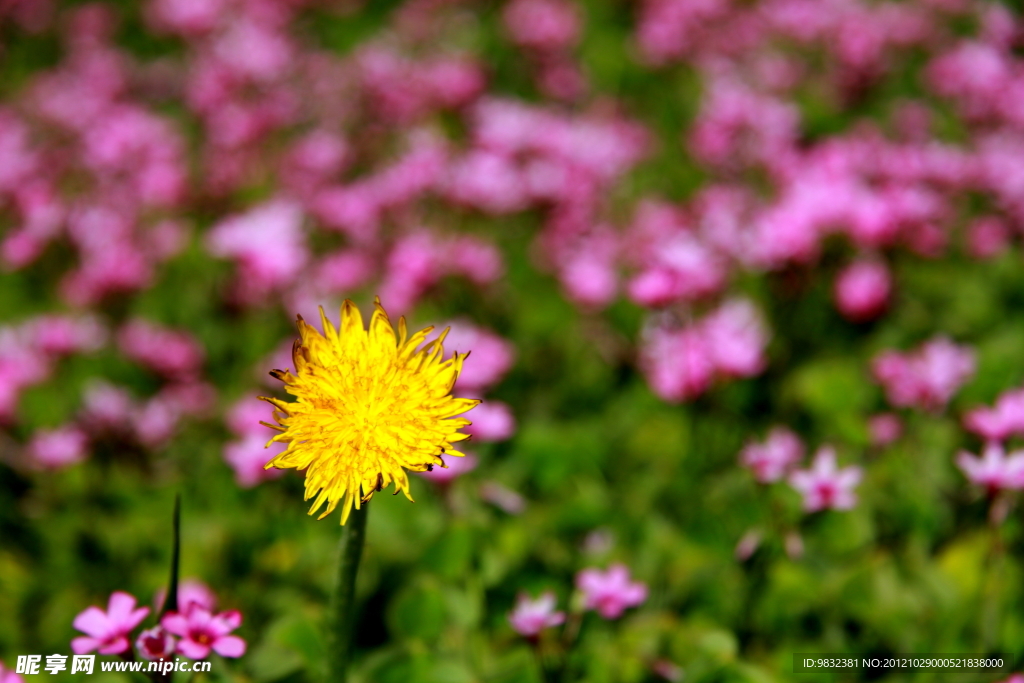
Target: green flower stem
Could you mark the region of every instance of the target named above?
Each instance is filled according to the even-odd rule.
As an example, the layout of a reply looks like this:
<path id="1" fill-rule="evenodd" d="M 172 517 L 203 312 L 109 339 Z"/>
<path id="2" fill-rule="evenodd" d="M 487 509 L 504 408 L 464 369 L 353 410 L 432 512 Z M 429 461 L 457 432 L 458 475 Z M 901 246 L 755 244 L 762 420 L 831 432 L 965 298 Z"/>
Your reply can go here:
<path id="1" fill-rule="evenodd" d="M 355 598 L 356 579 L 365 539 L 368 503 L 363 503 L 360 509 L 352 511 L 343 529 L 339 549 L 339 558 L 337 579 L 330 607 L 328 629 L 328 672 L 327 683 L 345 683 L 352 650 L 352 635 L 354 630 Z"/>

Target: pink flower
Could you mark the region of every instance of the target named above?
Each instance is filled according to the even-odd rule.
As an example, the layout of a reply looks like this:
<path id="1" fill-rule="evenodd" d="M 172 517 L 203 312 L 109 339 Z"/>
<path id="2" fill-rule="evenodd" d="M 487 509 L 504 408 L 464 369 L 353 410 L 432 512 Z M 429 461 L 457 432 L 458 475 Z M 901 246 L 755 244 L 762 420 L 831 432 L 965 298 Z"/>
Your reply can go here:
<path id="1" fill-rule="evenodd" d="M 739 561 L 744 562 L 750 558 L 756 551 L 760 545 L 762 540 L 761 533 L 753 529 L 748 531 L 740 538 L 734 550 L 734 556 Z"/>
<path id="2" fill-rule="evenodd" d="M 861 468 L 854 466 L 837 470 L 835 449 L 825 446 L 818 450 L 811 468 L 807 470 L 799 470 L 791 474 L 789 479 L 790 483 L 804 498 L 804 511 L 811 512 L 826 509 L 844 510 L 851 509 L 856 503 L 857 499 L 852 489 L 860 482 L 863 474 Z"/>
<path id="3" fill-rule="evenodd" d="M 481 392 L 499 382 L 511 367 L 514 359 L 514 348 L 509 342 L 490 331 L 467 322 L 455 321 L 450 324 L 450 331 L 444 342 L 445 349 L 463 352 L 471 350 L 471 355 L 465 362 L 456 387 L 462 391 Z"/>
<path id="4" fill-rule="evenodd" d="M 1001 441 L 1013 435 L 1024 435 L 1024 389 L 1017 389 L 1005 392 L 999 396 L 993 408 L 980 407 L 968 412 L 963 421 L 966 429 L 991 441 Z"/>
<path id="5" fill-rule="evenodd" d="M 903 427 L 902 423 L 898 416 L 892 413 L 881 413 L 870 418 L 868 425 L 869 433 L 872 444 L 879 446 L 885 446 L 899 439 L 902 433 Z"/>
<path id="6" fill-rule="evenodd" d="M 184 614 L 172 612 L 164 615 L 160 623 L 167 631 L 182 638 L 177 645 L 177 652 L 193 660 L 201 660 L 206 658 L 212 650 L 221 656 L 235 658 L 240 657 L 246 652 L 246 643 L 239 636 L 227 635 L 241 624 L 242 616 L 238 611 L 233 610 L 213 615 L 211 611 L 193 603 Z"/>
<path id="7" fill-rule="evenodd" d="M 957 458 L 957 464 L 971 482 L 985 488 L 991 495 L 1003 490 L 1024 488 L 1024 451 L 1015 451 L 1008 455 L 998 443 L 989 441 L 986 445 L 981 459 L 966 451 L 961 451 Z"/>
<path id="8" fill-rule="evenodd" d="M 117 333 L 118 348 L 130 358 L 166 377 L 173 379 L 181 379 L 193 377 L 199 374 L 204 358 L 203 347 L 188 333 L 169 329 L 141 319 L 136 319 L 129 322 Z"/>
<path id="9" fill-rule="evenodd" d="M 142 658 L 150 661 L 168 659 L 173 656 L 176 646 L 176 640 L 162 626 L 158 625 L 150 629 L 142 631 L 136 640 L 135 646 Z"/>
<path id="10" fill-rule="evenodd" d="M 445 458 L 446 467 L 435 465 L 429 470 L 418 473 L 440 485 L 445 485 L 451 483 L 454 479 L 475 469 L 478 464 L 478 459 L 473 453 L 467 453 L 461 457 L 456 456 Z"/>
<path id="11" fill-rule="evenodd" d="M 98 649 L 99 654 L 107 655 L 124 653 L 130 649 L 128 634 L 146 618 L 150 611 L 148 607 L 135 608 L 137 601 L 133 596 L 124 592 L 116 591 L 110 597 L 106 614 L 99 607 L 91 606 L 76 616 L 72 626 L 88 635 L 73 639 L 71 643 L 74 654 L 84 654 Z"/>
<path id="12" fill-rule="evenodd" d="M 504 13 L 505 24 L 514 42 L 522 46 L 543 50 L 555 50 L 570 47 L 575 44 L 578 39 L 580 28 L 580 20 L 575 7 L 570 3 L 559 0 L 514 0 L 506 6 Z"/>
<path id="13" fill-rule="evenodd" d="M 576 586 L 584 594 L 584 609 L 596 609 L 604 619 L 617 619 L 625 609 L 641 604 L 646 600 L 648 591 L 645 584 L 638 582 L 631 582 L 628 569 L 624 565 L 614 564 L 605 572 L 592 568 L 581 570 L 576 577 Z"/>
<path id="14" fill-rule="evenodd" d="M 881 354 L 872 362 L 872 370 L 875 377 L 884 387 L 889 401 L 893 406 L 902 407 L 913 406 L 933 410 L 943 408 L 960 387 L 973 376 L 975 369 L 975 354 L 969 347 L 958 346 L 944 336 L 929 341 L 913 352 L 903 353 L 892 351 Z"/>
<path id="15" fill-rule="evenodd" d="M 876 317 L 885 309 L 891 292 L 892 284 L 888 269 L 881 263 L 874 261 L 858 261 L 845 268 L 839 275 L 836 281 L 834 294 L 837 306 L 842 315 L 848 319 L 857 322 L 869 320 Z"/>
<path id="16" fill-rule="evenodd" d="M 212 612 L 216 604 L 216 597 L 212 590 L 204 583 L 196 579 L 190 578 L 180 582 L 178 588 L 178 612 L 186 612 L 194 604 Z M 154 605 L 158 611 L 162 609 L 166 594 L 165 589 L 161 589 L 154 595 Z"/>
<path id="17" fill-rule="evenodd" d="M 564 611 L 555 611 L 556 599 L 554 592 L 544 592 L 537 600 L 532 600 L 524 593 L 519 594 L 514 610 L 508 615 L 508 619 L 513 629 L 519 634 L 528 638 L 536 638 L 542 630 L 562 624 L 565 618 Z"/>
<path id="18" fill-rule="evenodd" d="M 73 425 L 67 425 L 53 430 L 41 430 L 34 435 L 27 448 L 27 452 L 33 464 L 39 467 L 47 469 L 57 469 L 75 464 L 86 458 L 88 454 L 88 438 L 82 430 Z"/>
<path id="19" fill-rule="evenodd" d="M 711 384 L 715 368 L 707 340 L 699 329 L 670 330 L 655 327 L 645 333 L 642 340 L 640 363 L 648 382 L 656 394 L 667 401 L 677 402 L 691 399 L 703 393 Z"/>
<path id="20" fill-rule="evenodd" d="M 6 669 L 2 662 L 0 662 L 0 683 L 24 683 L 24 679 L 18 674 L 14 670 Z"/>
<path id="21" fill-rule="evenodd" d="M 486 442 L 493 441 L 502 441 L 509 438 L 515 433 L 516 427 L 515 419 L 508 405 L 499 401 L 487 400 L 468 411 L 464 416 L 473 421 L 472 425 L 465 427 L 464 431 L 472 435 L 475 440 Z"/>
<path id="22" fill-rule="evenodd" d="M 750 302 L 743 299 L 734 299 L 723 304 L 702 321 L 701 327 L 710 360 L 721 373 L 735 377 L 748 377 L 760 373 L 765 365 L 764 352 L 768 342 L 768 334 L 757 308 Z"/>
<path id="23" fill-rule="evenodd" d="M 229 443 L 225 446 L 223 456 L 226 463 L 234 469 L 236 483 L 243 488 L 250 488 L 262 482 L 280 477 L 285 471 L 274 468 L 265 469 L 266 463 L 287 449 L 287 444 L 280 443 L 266 444 L 272 434 L 267 433 L 249 432 L 240 439 Z M 262 430 L 267 431 L 262 425 L 257 424 Z"/>
<path id="24" fill-rule="evenodd" d="M 763 443 L 748 443 L 742 451 L 740 457 L 742 464 L 750 468 L 759 482 L 764 483 L 769 483 L 777 481 L 783 478 L 791 466 L 795 465 L 802 458 L 804 447 L 798 436 L 790 430 L 784 427 L 776 427 L 771 430 Z"/>
<path id="25" fill-rule="evenodd" d="M 1011 231 L 1005 220 L 992 216 L 985 216 L 974 221 L 967 227 L 967 242 L 968 250 L 971 256 L 978 259 L 984 259 L 996 256 L 1008 248 L 1011 238 Z"/>

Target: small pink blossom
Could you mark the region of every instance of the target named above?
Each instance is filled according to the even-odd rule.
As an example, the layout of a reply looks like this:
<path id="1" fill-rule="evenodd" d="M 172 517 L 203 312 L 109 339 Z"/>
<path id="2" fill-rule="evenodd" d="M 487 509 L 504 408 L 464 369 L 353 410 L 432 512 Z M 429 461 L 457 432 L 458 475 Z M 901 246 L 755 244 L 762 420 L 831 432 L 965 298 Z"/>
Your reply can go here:
<path id="1" fill-rule="evenodd" d="M 563 624 L 565 617 L 565 613 L 561 611 L 555 611 L 556 597 L 554 593 L 549 591 L 544 593 L 535 600 L 531 600 L 527 594 L 523 593 L 519 594 L 514 610 L 508 615 L 508 619 L 513 629 L 522 636 L 529 638 L 536 638 L 542 630 Z"/>
<path id="2" fill-rule="evenodd" d="M 16 671 L 6 668 L 1 661 L 0 664 L 0 683 L 24 683 L 24 679 Z"/>
<path id="3" fill-rule="evenodd" d="M 182 613 L 187 612 L 190 606 L 194 604 L 212 612 L 216 604 L 216 595 L 205 583 L 193 578 L 189 578 L 180 582 L 178 588 L 177 611 Z M 161 588 L 155 595 L 153 600 L 155 608 L 159 611 L 163 609 L 163 605 L 167 592 Z"/>
<path id="4" fill-rule="evenodd" d="M 976 365 L 974 351 L 968 347 L 956 345 L 946 337 L 938 337 L 924 344 L 916 350 L 908 353 L 889 351 L 878 356 L 872 363 L 872 370 L 875 377 L 884 387 L 890 404 L 899 407 L 916 407 L 934 410 L 943 408 L 961 386 L 973 376 Z"/>
<path id="5" fill-rule="evenodd" d="M 457 478 L 475 469 L 478 464 L 478 459 L 473 453 L 467 453 L 461 457 L 456 456 L 445 458 L 442 456 L 447 467 L 442 467 L 438 465 L 433 465 L 431 469 L 418 473 L 422 476 L 440 485 L 445 485 L 449 484 Z"/>
<path id="6" fill-rule="evenodd" d="M 83 654 L 96 650 L 103 655 L 118 654 L 128 651 L 131 647 L 128 637 L 131 631 L 138 626 L 151 610 L 147 607 L 136 608 L 136 598 L 124 592 L 116 591 L 110 597 L 106 613 L 96 606 L 91 606 L 76 616 L 73 623 L 74 628 L 88 635 L 72 639 L 71 646 L 74 654 Z"/>
<path id="7" fill-rule="evenodd" d="M 466 360 L 458 379 L 457 388 L 463 391 L 480 392 L 500 382 L 512 365 L 514 357 L 514 349 L 511 343 L 487 329 L 462 321 L 455 321 L 450 324 L 450 331 L 444 342 L 445 349 L 462 352 L 471 351 L 470 357 Z"/>
<path id="8" fill-rule="evenodd" d="M 1007 455 L 1000 444 L 989 441 L 980 458 L 966 451 L 961 451 L 957 458 L 957 465 L 971 482 L 985 488 L 991 495 L 1003 490 L 1024 488 L 1024 451 L 1016 451 Z"/>
<path id="9" fill-rule="evenodd" d="M 514 0 L 506 6 L 504 13 L 505 24 L 514 42 L 525 47 L 546 50 L 556 50 L 570 47 L 576 43 L 580 30 L 580 20 L 575 5 L 563 0 Z"/>
<path id="10" fill-rule="evenodd" d="M 742 464 L 751 469 L 756 479 L 762 483 L 770 483 L 782 479 L 791 467 L 802 458 L 804 450 L 803 444 L 797 435 L 785 427 L 776 427 L 771 430 L 763 443 L 748 443 L 741 452 L 740 457 Z"/>
<path id="11" fill-rule="evenodd" d="M 141 657 L 149 661 L 162 660 L 171 658 L 175 652 L 177 641 L 162 626 L 158 625 L 150 629 L 142 631 L 136 640 L 135 646 Z"/>
<path id="12" fill-rule="evenodd" d="M 883 413 L 872 416 L 869 420 L 868 427 L 871 443 L 877 446 L 886 446 L 898 440 L 902 434 L 903 428 L 902 422 L 896 414 L 890 413 Z"/>
<path id="13" fill-rule="evenodd" d="M 642 339 L 640 364 L 651 387 L 656 394 L 667 401 L 677 402 L 691 399 L 701 394 L 710 386 L 715 370 L 706 338 L 698 329 L 669 330 L 657 327 L 646 332 Z"/>
<path id="14" fill-rule="evenodd" d="M 746 532 L 739 540 L 734 550 L 734 555 L 737 560 L 744 562 L 750 558 L 755 553 L 762 541 L 762 537 L 760 532 L 752 529 Z"/>
<path id="15" fill-rule="evenodd" d="M 860 467 L 853 466 L 837 470 L 835 449 L 827 446 L 819 448 L 810 469 L 793 472 L 789 477 L 790 484 L 804 497 L 804 511 L 811 512 L 825 509 L 846 510 L 853 508 L 858 500 L 852 490 L 861 481 L 863 473 Z"/>
<path id="16" fill-rule="evenodd" d="M 27 447 L 27 452 L 33 464 L 41 468 L 50 469 L 58 469 L 72 465 L 85 459 L 88 454 L 88 436 L 75 425 L 67 425 L 53 430 L 41 430 L 34 435 Z"/>
<path id="17" fill-rule="evenodd" d="M 509 406 L 503 402 L 492 400 L 488 400 L 473 408 L 464 415 L 467 419 L 472 420 L 472 424 L 464 428 L 465 432 L 471 434 L 475 440 L 486 442 L 506 440 L 514 434 L 516 429 L 516 422 Z"/>
<path id="18" fill-rule="evenodd" d="M 986 216 L 973 221 L 967 228 L 967 245 L 969 254 L 976 259 L 985 259 L 994 257 L 1005 251 L 1009 246 L 1012 234 L 1010 228 L 1004 220 L 993 216 Z"/>
<path id="19" fill-rule="evenodd" d="M 837 277 L 834 294 L 837 306 L 842 315 L 851 321 L 860 322 L 875 318 L 885 309 L 891 293 L 892 285 L 888 269 L 881 263 L 874 261 L 858 261 L 845 268 Z"/>
<path id="20" fill-rule="evenodd" d="M 216 614 L 201 606 L 192 604 L 185 613 L 170 612 L 162 617 L 161 624 L 168 632 L 181 638 L 177 646 L 177 652 L 193 660 L 202 660 L 209 656 L 211 650 L 222 656 L 234 658 L 240 657 L 246 652 L 246 643 L 242 638 L 228 634 L 241 624 L 242 616 L 236 609 Z"/>
<path id="21" fill-rule="evenodd" d="M 631 582 L 628 569 L 623 564 L 614 564 L 605 572 L 592 568 L 581 570 L 576 577 L 576 587 L 584 593 L 584 609 L 596 609 L 604 619 L 616 619 L 628 608 L 642 604 L 646 600 L 648 592 L 646 585 L 640 582 Z"/>
<path id="22" fill-rule="evenodd" d="M 743 299 L 735 299 L 726 302 L 705 318 L 701 325 L 710 358 L 719 372 L 732 377 L 748 377 L 761 373 L 766 363 L 764 355 L 769 336 L 759 312 L 750 301 Z"/>
<path id="23" fill-rule="evenodd" d="M 963 420 L 966 429 L 990 441 L 1001 441 L 1013 435 L 1024 435 L 1024 389 L 1016 389 L 1002 393 L 992 408 L 984 407 L 977 408 L 967 413 Z"/>
<path id="24" fill-rule="evenodd" d="M 166 377 L 173 379 L 181 379 L 193 377 L 199 374 L 204 358 L 203 347 L 188 333 L 163 327 L 141 319 L 136 319 L 129 322 L 118 332 L 117 339 L 119 348 L 130 358 Z"/>
<path id="25" fill-rule="evenodd" d="M 243 488 L 250 488 L 264 481 L 275 479 L 283 475 L 284 471 L 276 468 L 264 469 L 267 463 L 286 449 L 288 444 L 279 443 L 267 444 L 271 434 L 251 432 L 239 439 L 225 445 L 223 456 L 226 463 L 234 469 L 236 483 Z M 265 431 L 263 425 L 257 425 Z"/>
<path id="26" fill-rule="evenodd" d="M 672 683 L 678 683 L 684 679 L 685 673 L 683 669 L 672 661 L 665 659 L 661 659 L 654 662 L 651 666 L 652 672 L 661 678 Z"/>

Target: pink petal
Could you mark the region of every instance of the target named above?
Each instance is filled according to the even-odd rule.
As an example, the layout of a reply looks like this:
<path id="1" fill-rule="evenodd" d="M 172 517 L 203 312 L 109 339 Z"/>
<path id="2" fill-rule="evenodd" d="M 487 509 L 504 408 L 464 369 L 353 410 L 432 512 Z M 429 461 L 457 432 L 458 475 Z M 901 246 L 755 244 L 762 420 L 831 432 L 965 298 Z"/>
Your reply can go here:
<path id="1" fill-rule="evenodd" d="M 130 644 L 127 638 L 122 635 L 109 643 L 102 646 L 98 649 L 99 654 L 107 655 L 114 654 L 119 654 L 129 650 Z"/>
<path id="2" fill-rule="evenodd" d="M 107 614 L 112 624 L 118 628 L 129 620 L 137 602 L 133 596 L 122 591 L 115 591 L 110 597 L 108 604 Z"/>
<path id="3" fill-rule="evenodd" d="M 174 612 L 169 612 L 161 619 L 161 624 L 166 630 L 175 635 L 184 636 L 188 635 L 189 625 L 189 621 L 183 616 Z"/>
<path id="4" fill-rule="evenodd" d="M 239 627 L 242 622 L 242 614 L 237 610 L 230 610 L 217 615 L 220 620 L 221 620 L 232 630 Z"/>
<path id="5" fill-rule="evenodd" d="M 71 647 L 74 654 L 85 654 L 98 648 L 101 642 L 99 639 L 84 636 L 75 638 L 71 641 Z"/>
<path id="6" fill-rule="evenodd" d="M 183 639 L 178 644 L 177 648 L 178 652 L 191 659 L 196 660 L 200 660 L 204 659 L 209 655 L 210 647 L 193 641 L 188 639 Z"/>
<path id="7" fill-rule="evenodd" d="M 218 654 L 225 657 L 231 657 L 235 658 L 240 657 L 246 652 L 246 644 L 244 640 L 237 636 L 225 636 L 216 640 L 213 645 L 213 650 Z"/>
<path id="8" fill-rule="evenodd" d="M 73 627 L 78 630 L 97 638 L 103 638 L 107 636 L 112 629 L 110 620 L 107 615 L 97 607 L 91 606 L 76 616 L 73 622 Z"/>

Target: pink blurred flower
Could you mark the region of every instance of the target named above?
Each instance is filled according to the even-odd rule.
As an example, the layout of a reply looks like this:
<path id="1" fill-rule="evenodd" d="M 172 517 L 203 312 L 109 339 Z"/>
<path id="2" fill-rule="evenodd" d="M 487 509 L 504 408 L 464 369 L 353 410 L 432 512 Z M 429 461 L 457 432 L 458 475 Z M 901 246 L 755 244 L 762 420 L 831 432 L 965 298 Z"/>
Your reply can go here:
<path id="1" fill-rule="evenodd" d="M 481 498 L 511 515 L 518 515 L 524 512 L 526 505 L 525 499 L 517 492 L 495 481 L 487 481 L 481 484 L 479 491 Z"/>
<path id="2" fill-rule="evenodd" d="M 580 31 L 580 19 L 578 9 L 572 4 L 563 0 L 513 0 L 504 9 L 504 22 L 514 42 L 522 46 L 542 50 L 558 50 L 571 47 L 577 42 Z"/>
<path id="3" fill-rule="evenodd" d="M 242 638 L 229 634 L 241 624 L 242 616 L 236 609 L 214 615 L 210 610 L 193 603 L 185 613 L 168 613 L 161 619 L 161 625 L 169 632 L 181 638 L 177 646 L 177 652 L 193 660 L 202 660 L 209 656 L 211 650 L 222 656 L 234 658 L 240 657 L 246 652 L 246 643 Z"/>
<path id="4" fill-rule="evenodd" d="M 106 331 L 97 319 L 90 317 L 75 318 L 55 315 L 38 316 L 28 323 L 29 333 L 35 346 L 44 352 L 55 355 L 64 355 L 80 352 L 94 351 L 102 346 L 106 339 Z"/>
<path id="5" fill-rule="evenodd" d="M 471 356 L 465 361 L 457 383 L 457 390 L 480 393 L 500 382 L 511 367 L 514 359 L 514 349 L 511 343 L 488 330 L 465 321 L 453 321 L 448 324 L 450 330 L 444 342 L 444 348 L 462 352 L 471 350 Z"/>
<path id="6" fill-rule="evenodd" d="M 73 425 L 66 425 L 52 430 L 41 430 L 35 433 L 27 446 L 27 450 L 31 463 L 38 467 L 48 469 L 58 469 L 72 465 L 85 459 L 88 454 L 88 437 L 81 429 Z"/>
<path id="7" fill-rule="evenodd" d="M 898 440 L 902 434 L 903 428 L 902 422 L 898 416 L 892 413 L 883 413 L 872 416 L 869 420 L 868 427 L 871 443 L 876 446 L 886 446 Z"/>
<path id="8" fill-rule="evenodd" d="M 762 483 L 770 483 L 782 479 L 791 467 L 803 457 L 804 446 L 797 435 L 785 427 L 776 427 L 771 430 L 763 443 L 748 443 L 741 452 L 740 462 L 752 470 L 756 479 Z"/>
<path id="9" fill-rule="evenodd" d="M 563 624 L 565 617 L 565 612 L 555 610 L 556 602 L 556 595 L 551 591 L 543 593 L 537 600 L 531 600 L 527 594 L 520 593 L 513 611 L 508 616 L 509 622 L 514 630 L 521 635 L 528 638 L 536 638 L 542 630 Z"/>
<path id="10" fill-rule="evenodd" d="M 1009 246 L 1011 238 L 1011 230 L 1005 221 L 997 217 L 987 216 L 974 220 L 967 228 L 967 241 L 968 251 L 972 257 L 979 259 L 991 258 L 1005 251 Z"/>
<path id="11" fill-rule="evenodd" d="M 804 497 L 804 511 L 811 512 L 825 509 L 846 510 L 853 508 L 857 500 L 852 490 L 861 481 L 863 472 L 860 467 L 853 466 L 837 470 L 835 449 L 825 446 L 818 450 L 810 469 L 793 472 L 789 478 L 789 483 Z"/>
<path id="12" fill-rule="evenodd" d="M 136 598 L 124 592 L 116 591 L 110 597 L 106 613 L 96 606 L 91 606 L 76 616 L 73 623 L 74 628 L 88 635 L 72 639 L 71 646 L 74 654 L 83 654 L 96 650 L 102 655 L 119 654 L 130 650 L 129 633 L 146 618 L 150 611 L 148 607 L 136 608 Z"/>
<path id="13" fill-rule="evenodd" d="M 246 397 L 233 404 L 228 410 L 225 417 L 225 421 L 229 429 L 238 436 L 244 436 L 252 434 L 265 435 L 269 436 L 267 429 L 261 422 L 270 422 L 272 418 L 273 408 L 265 402 L 250 397 Z"/>
<path id="14" fill-rule="evenodd" d="M 442 467 L 434 464 L 431 469 L 418 473 L 422 476 L 433 481 L 435 483 L 442 486 L 449 484 L 457 478 L 475 469 L 478 464 L 478 458 L 472 453 L 468 453 L 460 457 L 456 456 L 445 458 L 444 461 L 447 467 Z"/>
<path id="15" fill-rule="evenodd" d="M 24 683 L 24 679 L 16 671 L 6 668 L 1 661 L 0 664 L 0 683 Z"/>
<path id="16" fill-rule="evenodd" d="M 176 640 L 162 626 L 158 625 L 150 629 L 141 632 L 135 642 L 135 646 L 141 657 L 146 660 L 151 661 L 168 659 L 172 657 L 176 648 Z"/>
<path id="17" fill-rule="evenodd" d="M 710 386 L 715 369 L 706 338 L 699 329 L 669 330 L 657 327 L 645 332 L 641 342 L 640 363 L 648 382 L 656 394 L 667 401 L 679 402 L 691 399 L 701 394 Z"/>
<path id="18" fill-rule="evenodd" d="M 107 431 L 124 431 L 128 429 L 130 419 L 133 409 L 133 402 L 131 397 L 125 389 L 103 382 L 94 382 L 85 389 L 83 400 L 84 404 L 82 422 L 92 430 Z"/>
<path id="19" fill-rule="evenodd" d="M 999 396 L 993 408 L 979 407 L 967 413 L 963 421 L 966 429 L 991 441 L 1001 441 L 1013 435 L 1024 435 L 1024 389 L 1017 389 L 1005 392 Z"/>
<path id="20" fill-rule="evenodd" d="M 117 335 L 118 345 L 121 351 L 130 358 L 168 378 L 190 378 L 199 374 L 205 355 L 202 346 L 188 333 L 165 328 L 141 319 L 134 319 L 123 326 Z"/>
<path id="21" fill-rule="evenodd" d="M 596 609 L 604 619 L 617 619 L 625 609 L 641 604 L 646 600 L 648 591 L 644 583 L 630 581 L 629 571 L 624 565 L 614 564 L 605 572 L 592 568 L 581 570 L 576 577 L 576 586 L 584 595 L 584 609 Z"/>
<path id="22" fill-rule="evenodd" d="M 464 431 L 472 435 L 474 439 L 485 442 L 506 440 L 515 433 L 516 425 L 515 419 L 508 405 L 499 401 L 488 400 L 467 411 L 464 416 L 473 421 L 472 425 L 465 427 Z"/>
<path id="23" fill-rule="evenodd" d="M 957 456 L 957 465 L 971 482 L 985 488 L 991 496 L 1003 490 L 1024 488 L 1024 451 L 1015 451 L 1007 455 L 1002 446 L 990 440 L 986 445 L 981 458 L 963 450 Z"/>
<path id="24" fill-rule="evenodd" d="M 268 439 L 273 435 L 269 433 L 250 432 L 242 434 L 242 438 L 225 445 L 223 455 L 224 459 L 234 470 L 236 483 L 242 488 L 250 488 L 262 482 L 280 477 L 285 471 L 275 468 L 265 469 L 266 463 L 287 449 L 287 444 L 274 443 L 267 446 Z M 266 432 L 266 428 L 256 423 L 258 427 Z M 270 415 L 264 415 L 265 420 Z"/>
<path id="25" fill-rule="evenodd" d="M 237 260 L 241 269 L 240 277 L 245 286 L 250 287 L 253 296 L 267 289 L 273 289 L 291 283 L 307 262 L 309 255 L 302 228 L 303 212 L 299 205 L 289 200 L 277 199 L 261 204 L 242 214 L 225 219 L 212 227 L 206 239 L 211 255 Z"/>
<path id="26" fill-rule="evenodd" d="M 187 578 L 180 582 L 178 588 L 178 607 L 177 612 L 183 613 L 188 611 L 193 604 L 212 612 L 216 604 L 216 596 L 210 587 L 201 581 L 193 578 Z M 154 606 L 158 611 L 162 610 L 166 594 L 165 589 L 161 589 L 156 592 L 153 599 Z"/>
<path id="27" fill-rule="evenodd" d="M 837 306 L 844 317 L 856 322 L 866 321 L 875 318 L 885 309 L 891 293 L 892 283 L 888 269 L 881 262 L 864 260 L 855 262 L 844 269 L 836 279 L 834 294 Z"/>
<path id="28" fill-rule="evenodd" d="M 726 302 L 704 319 L 701 325 L 711 360 L 719 371 L 727 375 L 738 377 L 747 377 L 760 373 L 765 366 L 764 352 L 768 342 L 768 334 L 759 312 L 751 302 L 743 299 L 735 299 Z"/>
<path id="29" fill-rule="evenodd" d="M 734 555 L 737 560 L 744 562 L 750 558 L 756 551 L 760 545 L 762 540 L 761 533 L 755 530 L 748 530 L 739 540 L 734 550 Z"/>
<path id="30" fill-rule="evenodd" d="M 670 660 L 664 659 L 660 659 L 651 664 L 651 671 L 661 678 L 672 683 L 677 683 L 683 680 L 686 672 L 679 666 Z"/>
<path id="31" fill-rule="evenodd" d="M 872 361 L 872 371 L 876 380 L 882 384 L 890 404 L 899 407 L 916 407 L 934 410 L 943 408 L 960 387 L 972 377 L 975 371 L 975 354 L 969 347 L 958 346 L 946 337 L 936 337 L 914 351 L 906 354 L 887 350 Z"/>

